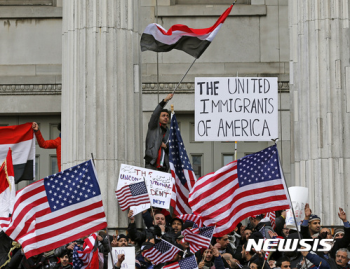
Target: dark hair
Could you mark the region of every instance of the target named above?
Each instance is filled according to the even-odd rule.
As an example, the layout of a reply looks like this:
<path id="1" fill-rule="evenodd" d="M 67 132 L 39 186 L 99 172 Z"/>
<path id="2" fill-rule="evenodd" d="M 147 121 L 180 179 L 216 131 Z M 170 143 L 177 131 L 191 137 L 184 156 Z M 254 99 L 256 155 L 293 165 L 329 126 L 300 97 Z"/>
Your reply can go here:
<path id="1" fill-rule="evenodd" d="M 61 131 L 61 123 L 59 123 L 57 127 L 58 130 Z"/>
<path id="2" fill-rule="evenodd" d="M 163 215 L 165 218 L 165 215 L 163 213 L 159 212 L 158 212 L 154 214 L 154 217 L 159 214 Z"/>
<path id="3" fill-rule="evenodd" d="M 66 255 L 67 255 L 69 259 L 70 257 L 70 255 L 71 251 L 67 249 L 63 250 L 60 254 L 58 258 L 62 258 Z"/>
<path id="4" fill-rule="evenodd" d="M 288 257 L 284 256 L 283 256 L 277 260 L 276 263 L 276 267 L 281 267 L 282 263 L 288 261 L 286 262 L 290 262 L 290 259 Z"/>
<path id="5" fill-rule="evenodd" d="M 170 118 L 170 113 L 167 109 L 163 109 L 162 108 L 161 113 L 164 112 L 168 113 L 168 114 Z"/>

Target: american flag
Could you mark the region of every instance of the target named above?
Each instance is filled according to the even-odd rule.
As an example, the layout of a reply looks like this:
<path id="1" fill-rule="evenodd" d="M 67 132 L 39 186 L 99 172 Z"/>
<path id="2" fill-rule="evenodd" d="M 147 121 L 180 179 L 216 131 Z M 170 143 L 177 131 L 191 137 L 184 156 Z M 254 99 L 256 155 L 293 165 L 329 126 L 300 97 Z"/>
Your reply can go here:
<path id="1" fill-rule="evenodd" d="M 197 223 L 197 227 L 202 227 L 203 225 L 201 218 L 199 216 L 192 214 L 183 214 L 185 215 L 180 215 L 176 217 L 184 221 L 191 221 L 195 223 L 196 225 Z"/>
<path id="2" fill-rule="evenodd" d="M 97 257 L 98 253 L 98 249 L 97 248 L 94 252 L 94 248 L 96 240 L 97 235 L 95 233 L 90 236 L 84 240 L 84 243 L 83 250 L 78 247 L 76 244 L 73 251 L 73 268 L 76 269 L 84 269 L 93 268 L 94 261 L 93 260 L 95 254 L 95 261 Z"/>
<path id="3" fill-rule="evenodd" d="M 194 255 L 191 256 L 181 260 L 178 262 L 173 263 L 169 265 L 164 266 L 163 269 L 198 269 L 198 266 Z"/>
<path id="4" fill-rule="evenodd" d="M 167 241 L 161 240 L 160 242 L 156 244 L 151 248 L 145 251 L 144 250 L 143 256 L 147 258 L 155 265 L 169 261 L 174 259 L 174 258 L 179 251 L 181 251 L 180 249 L 169 243 Z"/>
<path id="5" fill-rule="evenodd" d="M 196 181 L 196 177 L 194 173 L 189 159 L 187 155 L 177 122 L 175 114 L 172 116 L 170 129 L 169 144 L 169 162 L 171 170 L 172 177 L 174 181 L 171 200 L 171 206 L 173 207 L 175 215 L 179 215 L 188 214 L 192 213 L 191 209 L 188 203 L 189 192 L 190 192 Z"/>
<path id="6" fill-rule="evenodd" d="M 252 215 L 260 214 L 267 211 L 278 210 L 289 208 L 290 204 L 286 190 L 283 174 L 279 163 L 279 159 L 276 144 L 261 151 L 230 163 L 220 169 L 214 173 L 211 173 L 198 179 L 189 196 L 189 202 L 194 214 L 201 216 L 205 226 L 216 226 L 214 237 L 215 236 L 219 237 L 231 233 L 240 221 Z"/>
<path id="7" fill-rule="evenodd" d="M 143 204 L 150 203 L 149 196 L 148 194 L 146 185 L 144 181 L 142 181 L 137 183 L 123 186 L 123 187 L 115 192 L 120 206 L 123 211 L 127 210 L 130 206 L 137 206 Z"/>
<path id="8" fill-rule="evenodd" d="M 276 227 L 275 221 L 276 215 L 274 211 L 270 211 L 272 212 L 268 212 L 266 215 L 266 218 L 267 216 L 270 220 L 272 229 L 275 229 Z"/>
<path id="9" fill-rule="evenodd" d="M 184 236 L 184 240 L 190 244 L 190 252 L 195 253 L 199 250 L 203 248 L 209 248 L 209 247 L 215 227 L 211 226 L 212 227 L 206 227 L 190 229 L 187 229 L 181 232 Z"/>
<path id="10" fill-rule="evenodd" d="M 104 229 L 107 225 L 101 194 L 96 175 L 95 169 L 91 160 L 53 175 L 37 181 L 17 192 L 15 204 L 12 216 L 9 218 L 0 220 L 0 226 L 9 237 L 20 243 L 27 258 L 54 249 L 98 230 Z"/>

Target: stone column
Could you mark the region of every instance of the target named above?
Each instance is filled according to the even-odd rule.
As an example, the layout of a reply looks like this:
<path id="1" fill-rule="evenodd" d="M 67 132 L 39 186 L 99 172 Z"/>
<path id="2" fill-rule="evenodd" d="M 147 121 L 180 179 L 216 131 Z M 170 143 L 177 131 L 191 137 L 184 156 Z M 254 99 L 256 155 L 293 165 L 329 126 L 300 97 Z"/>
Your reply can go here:
<path id="1" fill-rule="evenodd" d="M 139 0 L 63 0 L 63 20 L 62 101 L 62 164 L 64 169 L 91 158 L 91 152 L 94 156 L 109 227 L 127 227 L 127 214 L 121 214 L 114 192 L 116 187 L 120 164 L 125 163 L 138 166 L 142 165 L 142 138 L 140 72 L 140 56 L 138 20 Z"/>
<path id="2" fill-rule="evenodd" d="M 321 216 L 323 225 L 337 225 L 341 223 L 337 216 L 338 207 L 344 207 L 348 213 L 350 208 L 349 202 L 350 144 L 350 93 L 349 6 L 348 0 L 289 0 L 290 52 L 290 80 L 291 120 L 292 136 L 291 143 L 292 177 L 296 185 L 309 187 L 309 197 L 310 205 L 314 213 Z"/>

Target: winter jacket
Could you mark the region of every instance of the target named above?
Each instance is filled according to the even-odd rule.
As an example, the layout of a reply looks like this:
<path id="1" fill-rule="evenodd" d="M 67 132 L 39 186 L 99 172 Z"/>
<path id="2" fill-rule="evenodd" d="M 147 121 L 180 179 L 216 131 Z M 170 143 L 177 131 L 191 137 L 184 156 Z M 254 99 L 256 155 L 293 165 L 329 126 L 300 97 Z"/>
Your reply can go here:
<path id="1" fill-rule="evenodd" d="M 150 163 L 152 166 L 156 166 L 157 159 L 159 150 L 161 146 L 163 138 L 163 133 L 159 122 L 159 118 L 162 110 L 166 103 L 163 99 L 158 105 L 153 112 L 148 125 L 148 129 L 146 139 L 146 146 L 145 155 L 144 160 L 145 158 L 146 163 Z M 170 170 L 169 169 L 169 164 L 168 147 L 165 149 L 164 164 L 166 171 Z"/>
<path id="2" fill-rule="evenodd" d="M 318 267 L 321 262 L 321 267 L 320 265 L 319 269 L 331 269 L 331 268 L 327 261 L 316 254 L 311 253 L 309 252 L 306 257 L 307 261 L 308 260 L 317 267 Z"/>

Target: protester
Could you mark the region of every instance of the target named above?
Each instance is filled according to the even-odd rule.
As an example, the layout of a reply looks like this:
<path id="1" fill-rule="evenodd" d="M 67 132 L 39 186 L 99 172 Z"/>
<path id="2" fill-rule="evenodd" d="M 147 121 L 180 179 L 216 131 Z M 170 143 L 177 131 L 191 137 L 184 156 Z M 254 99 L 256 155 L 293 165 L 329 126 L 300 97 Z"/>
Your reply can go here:
<path id="1" fill-rule="evenodd" d="M 291 267 L 291 263 L 289 259 L 287 258 L 289 257 L 283 257 L 276 262 L 276 267 L 283 269 L 289 269 L 294 267 Z"/>
<path id="2" fill-rule="evenodd" d="M 303 236 L 303 238 L 315 238 L 317 237 L 319 233 L 321 228 L 320 224 L 321 220 L 319 216 L 312 214 L 312 212 L 309 206 L 309 204 L 306 204 L 305 207 L 305 215 L 304 220 L 301 226 L 301 232 Z M 305 228 L 307 225 L 308 229 Z"/>
<path id="3" fill-rule="evenodd" d="M 68 251 L 64 251 L 66 252 L 62 252 L 60 257 L 59 258 L 59 262 L 57 264 L 54 268 L 55 269 L 72 269 L 73 267 L 73 263 L 72 265 L 71 258 L 69 256 Z"/>
<path id="4" fill-rule="evenodd" d="M 349 269 L 350 267 L 349 262 L 350 254 L 348 250 L 344 248 L 340 248 L 336 253 L 336 260 L 337 268 L 340 269 Z"/>
<path id="5" fill-rule="evenodd" d="M 143 256 L 144 252 L 149 249 L 153 247 L 155 245 L 147 241 L 147 243 L 144 243 L 141 247 L 141 253 L 136 256 L 135 265 L 136 268 L 139 269 L 145 269 L 152 268 L 152 264 L 150 260 L 146 257 Z"/>
<path id="6" fill-rule="evenodd" d="M 51 140 L 45 140 L 40 132 L 38 124 L 35 121 L 34 123 L 33 121 L 32 126 L 33 129 L 38 142 L 38 144 L 41 148 L 50 149 L 56 149 L 57 163 L 58 167 L 58 171 L 61 171 L 61 133 L 58 135 L 60 136 L 55 139 Z M 61 123 L 59 123 L 57 128 L 58 128 L 59 131 L 61 131 Z"/>
<path id="7" fill-rule="evenodd" d="M 215 240 L 216 244 L 214 245 L 218 250 L 221 253 L 219 254 L 227 253 L 231 253 L 229 254 L 234 255 L 235 251 L 234 250 L 229 243 L 228 236 L 229 235 L 225 235 L 221 237 L 217 237 Z"/>
<path id="8" fill-rule="evenodd" d="M 311 267 L 307 264 L 307 260 L 308 261 L 313 265 L 317 267 L 319 268 L 317 269 L 331 269 L 329 264 L 323 259 L 321 257 L 314 253 L 312 253 L 308 251 L 301 251 L 302 256 L 306 258 L 307 259 L 305 265 L 307 265 L 302 267 L 310 268 Z M 304 249 L 304 247 L 300 248 L 303 249 Z"/>
<path id="9" fill-rule="evenodd" d="M 274 229 L 276 233 L 280 236 L 286 236 L 283 234 L 283 230 L 285 227 L 286 210 L 282 210 L 281 213 L 282 214 L 278 217 L 276 217 L 275 221 L 275 225 L 276 225 L 275 229 Z"/>
<path id="10" fill-rule="evenodd" d="M 134 211 L 130 210 L 128 214 L 128 217 L 130 221 L 127 231 L 130 236 L 131 240 L 138 244 L 140 246 L 145 242 L 149 241 L 154 238 L 156 244 L 161 238 L 173 244 L 175 243 L 175 234 L 171 228 L 166 225 L 165 216 L 161 213 L 157 213 L 154 217 L 155 221 L 153 221 L 153 227 L 148 228 L 143 231 L 138 231 L 136 227 L 135 220 L 136 219 L 132 216 Z"/>
<path id="11" fill-rule="evenodd" d="M 169 151 L 168 146 L 169 130 L 167 126 L 170 118 L 169 110 L 163 109 L 167 102 L 173 98 L 173 94 L 168 94 L 158 105 L 153 112 L 148 125 L 148 129 L 146 138 L 145 163 L 145 168 L 162 171 L 166 172 L 169 171 L 169 156 L 168 158 Z"/>
<path id="12" fill-rule="evenodd" d="M 224 269 L 225 267 L 225 265 L 222 258 L 220 253 L 217 247 L 210 246 L 210 249 L 207 249 L 204 251 L 202 260 L 198 263 L 198 268 L 201 269 Z"/>

